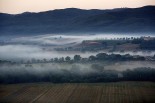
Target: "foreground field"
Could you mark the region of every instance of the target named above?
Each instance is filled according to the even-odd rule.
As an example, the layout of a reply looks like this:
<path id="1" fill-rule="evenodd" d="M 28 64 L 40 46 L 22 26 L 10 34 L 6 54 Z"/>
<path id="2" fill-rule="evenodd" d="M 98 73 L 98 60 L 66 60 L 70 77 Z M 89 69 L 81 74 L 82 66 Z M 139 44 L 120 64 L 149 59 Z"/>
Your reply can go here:
<path id="1" fill-rule="evenodd" d="M 0 85 L 0 103 L 155 103 L 155 83 L 151 82 L 118 82 L 114 83 L 82 83 L 62 84 L 42 83 L 38 83 L 22 84 L 18 84 Z"/>

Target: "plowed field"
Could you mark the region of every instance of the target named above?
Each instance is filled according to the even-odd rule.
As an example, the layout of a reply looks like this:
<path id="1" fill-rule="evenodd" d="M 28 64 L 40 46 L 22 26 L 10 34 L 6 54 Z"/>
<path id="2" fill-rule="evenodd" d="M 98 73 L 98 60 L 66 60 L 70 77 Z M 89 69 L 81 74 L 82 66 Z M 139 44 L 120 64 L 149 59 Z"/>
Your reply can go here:
<path id="1" fill-rule="evenodd" d="M 0 103 L 155 103 L 155 83 L 151 82 L 118 82 L 114 83 L 68 83 L 62 84 L 42 83 L 34 83 L 16 84 L 12 84 L 0 85 Z"/>

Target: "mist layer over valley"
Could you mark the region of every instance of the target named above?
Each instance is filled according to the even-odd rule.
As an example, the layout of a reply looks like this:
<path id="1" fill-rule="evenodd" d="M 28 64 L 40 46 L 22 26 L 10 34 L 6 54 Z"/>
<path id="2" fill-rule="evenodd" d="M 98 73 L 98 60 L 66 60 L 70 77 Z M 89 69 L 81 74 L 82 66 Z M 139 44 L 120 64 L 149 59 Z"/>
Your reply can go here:
<path id="1" fill-rule="evenodd" d="M 102 50 L 93 51 L 87 50 L 89 51 L 75 50 L 60 50 L 58 51 L 54 49 L 57 48 L 66 48 L 79 46 L 79 44 L 83 42 L 85 40 L 115 40 L 118 38 L 127 38 L 125 37 L 132 38 L 139 38 L 144 35 L 138 36 L 140 35 L 116 35 L 108 34 L 86 35 L 77 35 L 79 36 L 73 35 L 55 35 L 51 34 L 53 35 L 44 35 L 36 36 L 20 37 L 12 38 L 8 40 L 9 39 L 5 39 L 1 40 L 0 45 L 0 58 L 4 60 L 12 60 L 16 61 L 25 60 L 30 60 L 34 58 L 37 59 L 45 59 L 43 58 L 49 59 L 59 57 L 64 57 L 68 56 L 72 57 L 77 54 L 77 55 L 81 55 L 83 57 L 88 57 L 92 55 L 96 55 L 98 53 L 119 54 L 123 55 L 125 54 L 136 55 L 149 56 L 153 56 L 155 53 L 155 51 L 143 50 L 137 50 L 134 52 L 135 50 L 126 50 L 123 52 L 119 52 L 122 50 L 118 50 L 110 52 L 107 50 L 106 49 Z M 151 35 L 150 35 L 150 36 L 154 37 Z"/>
<path id="2" fill-rule="evenodd" d="M 1 64 L 0 75 L 0 83 L 12 83 L 31 82 L 53 82 L 57 83 L 66 82 L 109 82 L 125 80 L 144 80 L 154 81 L 155 79 L 155 62 L 152 62 L 138 61 L 136 62 L 116 62 L 88 63 L 74 63 L 70 64 L 66 63 L 49 63 L 29 64 Z"/>
<path id="3" fill-rule="evenodd" d="M 155 81 L 155 28 L 155 6 L 143 6 L 145 7 L 133 8 L 123 8 L 107 10 L 96 10 L 98 9 L 87 10 L 72 8 L 48 11 L 36 13 L 25 13 L 12 15 L 10 14 L 0 13 L 0 83 L 10 83 L 33 82 L 60 82 L 58 83 L 67 82 L 106 82 L 127 80 L 136 81 Z"/>
<path id="4" fill-rule="evenodd" d="M 96 35 L 83 35 L 79 36 L 73 35 L 44 35 L 36 36 L 20 37 L 12 38 L 8 40 L 5 39 L 1 40 L 0 51 L 0 60 L 3 60 L 0 64 L 0 83 L 10 83 L 33 82 L 107 82 L 111 81 L 132 80 L 147 80 L 154 81 L 155 65 L 154 57 L 155 51 L 153 50 L 144 50 L 137 47 L 141 44 L 134 44 L 135 41 L 143 40 L 144 35 L 138 36 L 140 35 L 113 35 L 111 34 L 107 35 L 100 34 Z M 106 59 L 100 60 L 97 59 L 89 60 L 91 56 L 97 58 L 100 53 L 104 56 L 104 55 L 108 55 L 107 61 Z M 75 55 L 80 55 L 80 60 L 76 61 L 75 59 Z M 112 57 L 118 56 L 120 58 L 120 55 L 122 55 L 122 59 L 117 59 L 117 57 L 115 59 Z M 129 48 L 132 46 L 136 46 L 135 48 L 127 49 L 125 48 Z M 128 58 L 133 58 L 129 60 L 127 59 L 124 60 L 123 57 Z M 106 41 L 107 46 L 103 49 L 105 43 Z M 70 60 L 67 61 L 66 57 L 70 57 Z M 151 34 L 151 39 L 154 38 Z M 5 61 L 12 61 L 10 62 L 2 62 Z M 142 58 L 143 59 L 137 59 L 135 58 Z M 137 76 L 132 77 L 136 74 Z"/>

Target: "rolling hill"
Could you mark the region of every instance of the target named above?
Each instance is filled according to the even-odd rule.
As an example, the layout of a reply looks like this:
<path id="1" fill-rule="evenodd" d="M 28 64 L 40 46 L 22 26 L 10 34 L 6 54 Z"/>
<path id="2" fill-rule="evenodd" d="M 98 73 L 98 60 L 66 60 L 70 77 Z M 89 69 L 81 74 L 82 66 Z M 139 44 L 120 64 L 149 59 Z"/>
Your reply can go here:
<path id="1" fill-rule="evenodd" d="M 120 8 L 108 10 L 100 10 L 94 9 L 90 10 L 86 10 L 74 8 L 59 9 L 50 11 L 35 13 L 27 12 L 20 14 L 13 15 L 11 14 L 0 13 L 0 35 L 33 35 L 55 33 L 125 33 L 123 32 L 129 33 L 127 32 L 134 33 L 146 33 L 151 32 L 149 33 L 155 32 L 155 6 L 143 6 L 145 7 L 135 8 Z"/>

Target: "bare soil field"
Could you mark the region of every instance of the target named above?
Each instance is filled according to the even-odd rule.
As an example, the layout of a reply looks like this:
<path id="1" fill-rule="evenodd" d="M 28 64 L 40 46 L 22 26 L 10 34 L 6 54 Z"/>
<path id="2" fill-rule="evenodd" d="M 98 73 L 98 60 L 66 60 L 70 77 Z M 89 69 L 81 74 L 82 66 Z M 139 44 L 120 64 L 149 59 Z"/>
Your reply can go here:
<path id="1" fill-rule="evenodd" d="M 139 44 L 134 44 L 128 43 L 126 44 L 118 45 L 116 49 L 119 51 L 123 50 L 128 51 L 132 51 L 140 49 L 139 48 Z"/>
<path id="2" fill-rule="evenodd" d="M 0 103 L 155 103 L 155 83 L 153 82 L 114 82 L 110 83 L 65 83 L 61 84 L 43 83 L 35 83 L 15 84 L 1 84 L 0 87 Z"/>

